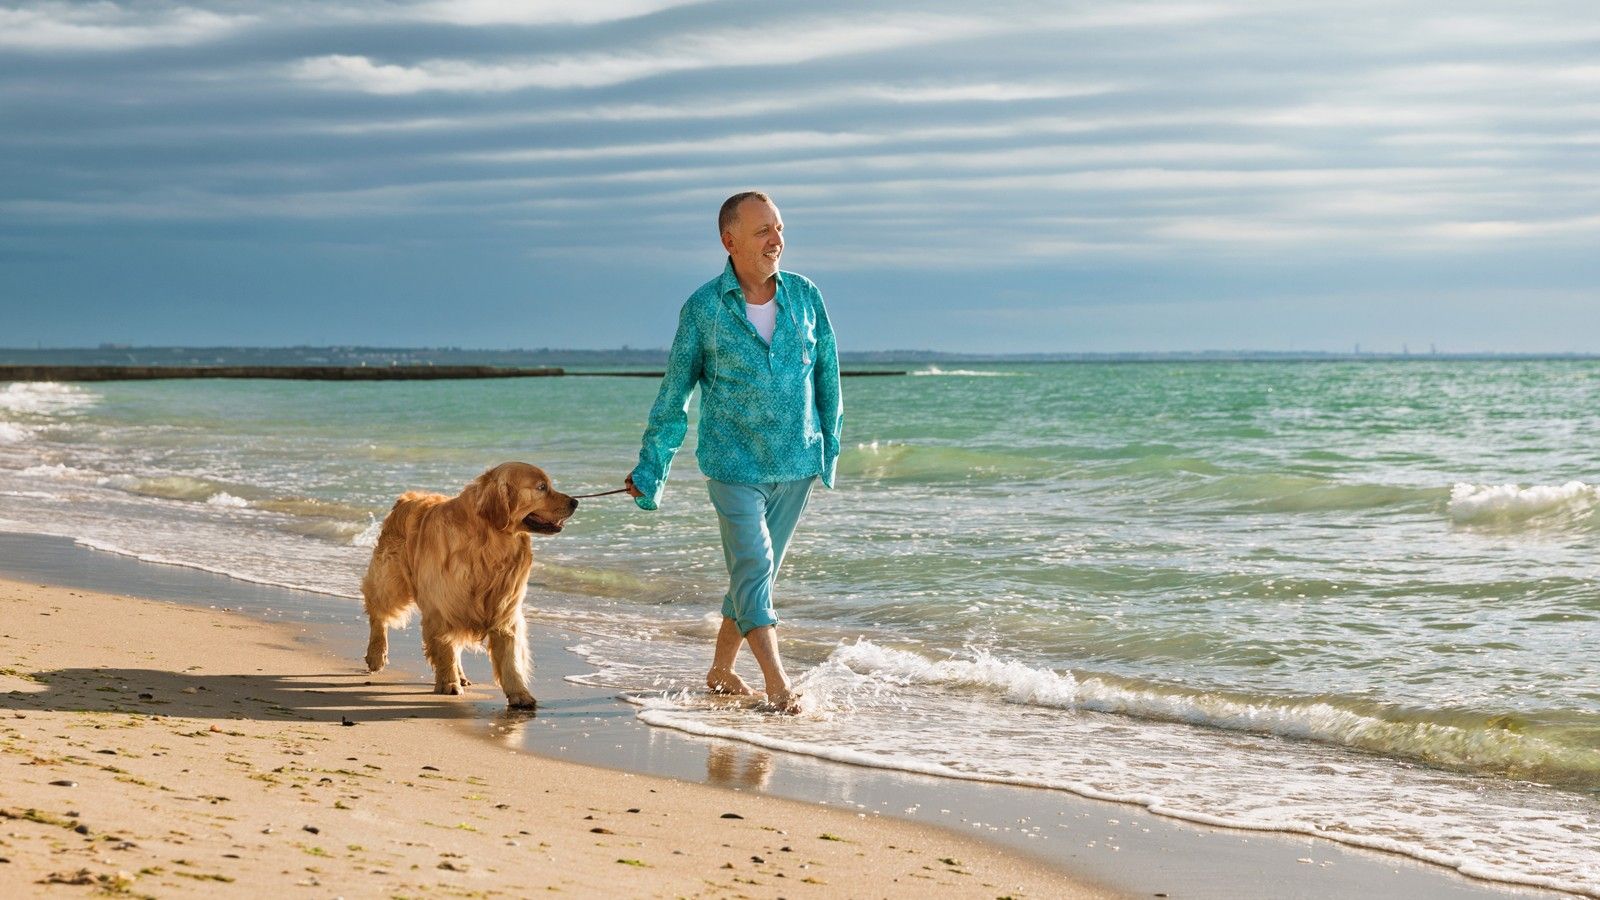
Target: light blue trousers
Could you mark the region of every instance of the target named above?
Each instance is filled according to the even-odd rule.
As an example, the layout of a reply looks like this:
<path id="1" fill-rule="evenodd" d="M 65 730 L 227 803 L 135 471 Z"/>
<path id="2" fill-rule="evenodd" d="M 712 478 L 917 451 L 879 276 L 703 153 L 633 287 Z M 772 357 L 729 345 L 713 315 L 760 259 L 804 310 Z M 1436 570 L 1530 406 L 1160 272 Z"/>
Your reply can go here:
<path id="1" fill-rule="evenodd" d="M 730 587 L 723 600 L 722 616 L 734 619 L 742 635 L 756 628 L 779 623 L 772 604 L 772 590 L 788 544 L 811 492 L 815 477 L 786 482 L 747 484 L 729 483 L 708 479 L 708 489 L 712 503 L 718 514 L 723 548 L 730 579 Z"/>

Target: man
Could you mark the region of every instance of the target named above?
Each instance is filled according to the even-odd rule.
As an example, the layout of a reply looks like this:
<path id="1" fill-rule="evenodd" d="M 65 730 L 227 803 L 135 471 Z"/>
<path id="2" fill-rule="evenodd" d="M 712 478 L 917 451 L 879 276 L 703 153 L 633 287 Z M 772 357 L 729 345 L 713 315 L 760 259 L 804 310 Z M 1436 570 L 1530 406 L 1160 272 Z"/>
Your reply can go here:
<path id="1" fill-rule="evenodd" d="M 764 676 L 767 700 L 775 709 L 794 714 L 800 703 L 780 659 L 771 592 L 788 543 L 816 479 L 832 488 L 839 449 L 842 409 L 835 339 L 820 292 L 807 278 L 778 269 L 783 247 L 783 222 L 777 206 L 762 192 L 744 192 L 730 197 L 720 209 L 718 226 L 728 259 L 723 273 L 698 289 L 684 304 L 665 373 L 644 434 L 638 463 L 625 482 L 641 509 L 656 509 L 673 458 L 687 432 L 687 404 L 696 386 L 702 390 L 696 457 L 717 513 L 730 582 L 707 685 L 715 693 L 754 694 L 733 669 L 740 648 L 747 640 Z"/>

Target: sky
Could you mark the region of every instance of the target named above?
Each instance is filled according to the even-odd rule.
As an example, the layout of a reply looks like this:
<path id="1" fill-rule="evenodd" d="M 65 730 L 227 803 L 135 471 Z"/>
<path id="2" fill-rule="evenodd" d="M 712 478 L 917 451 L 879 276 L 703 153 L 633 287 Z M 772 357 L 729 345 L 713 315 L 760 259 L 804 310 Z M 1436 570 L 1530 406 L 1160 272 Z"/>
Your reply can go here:
<path id="1" fill-rule="evenodd" d="M 768 190 L 786 220 L 784 266 L 818 282 L 844 350 L 921 349 L 991 353 L 1237 350 L 1600 352 L 1600 17 L 1592 0 L 1198 0 L 1194 2 L 940 3 L 462 0 L 155 2 L 0 2 L 0 346 L 365 344 L 395 346 L 611 348 L 667 346 L 683 300 L 724 265 L 714 220 L 722 198 L 742 189 Z"/>

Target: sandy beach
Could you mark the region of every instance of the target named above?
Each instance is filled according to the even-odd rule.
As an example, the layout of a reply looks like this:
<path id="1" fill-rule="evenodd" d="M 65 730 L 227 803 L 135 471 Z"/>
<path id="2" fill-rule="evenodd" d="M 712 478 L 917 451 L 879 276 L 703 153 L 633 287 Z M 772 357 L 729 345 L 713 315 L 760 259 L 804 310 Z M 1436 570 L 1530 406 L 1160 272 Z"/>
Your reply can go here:
<path id="1" fill-rule="evenodd" d="M 299 640 L 293 629 L 225 612 L 100 593 L 0 580 L 0 785 L 0 892 L 8 896 L 58 895 L 65 887 L 149 896 L 286 893 L 292 896 L 525 896 L 550 891 L 579 896 L 1112 896 L 1036 863 L 943 830 L 706 786 L 572 764 L 505 750 L 469 734 L 470 705 L 434 695 L 404 672 L 370 675 Z"/>
<path id="2" fill-rule="evenodd" d="M 201 889 L 253 896 L 282 885 L 296 896 L 525 896 L 551 888 L 577 896 L 1161 896 L 1190 899 L 1383 896 L 1453 900 L 1564 895 L 1473 880 L 1398 855 L 1368 852 L 1305 836 L 1199 827 L 1132 806 L 1050 791 L 841 764 L 648 726 L 610 690 L 586 685 L 589 667 L 568 649 L 583 637 L 544 625 L 532 628 L 539 715 L 508 714 L 497 689 L 479 682 L 462 698 L 435 697 L 411 631 L 395 635 L 396 665 L 375 677 L 358 667 L 367 629 L 349 600 L 258 585 L 188 568 L 142 562 L 41 535 L 0 534 L 0 810 L 0 896 L 59 896 L 70 890 L 163 897 Z M 469 653 L 463 662 L 474 679 L 487 681 L 485 657 Z"/>

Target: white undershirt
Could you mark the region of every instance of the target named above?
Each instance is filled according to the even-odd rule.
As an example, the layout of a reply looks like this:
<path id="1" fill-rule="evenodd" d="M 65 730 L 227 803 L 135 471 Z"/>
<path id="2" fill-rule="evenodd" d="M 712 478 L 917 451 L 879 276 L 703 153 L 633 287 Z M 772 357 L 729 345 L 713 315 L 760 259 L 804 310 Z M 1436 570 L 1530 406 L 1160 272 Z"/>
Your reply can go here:
<path id="1" fill-rule="evenodd" d="M 771 300 L 761 305 L 745 303 L 747 317 L 763 340 L 770 345 L 775 330 L 776 314 L 776 300 Z"/>

